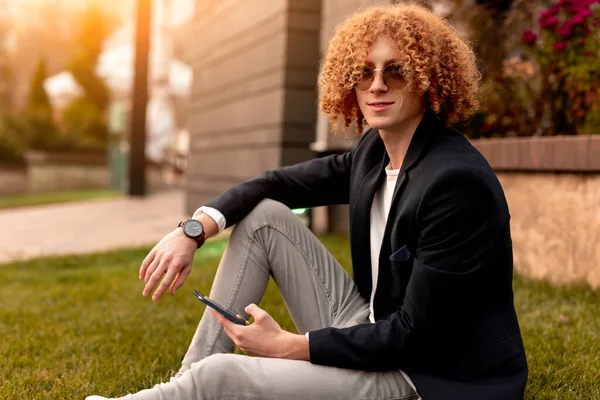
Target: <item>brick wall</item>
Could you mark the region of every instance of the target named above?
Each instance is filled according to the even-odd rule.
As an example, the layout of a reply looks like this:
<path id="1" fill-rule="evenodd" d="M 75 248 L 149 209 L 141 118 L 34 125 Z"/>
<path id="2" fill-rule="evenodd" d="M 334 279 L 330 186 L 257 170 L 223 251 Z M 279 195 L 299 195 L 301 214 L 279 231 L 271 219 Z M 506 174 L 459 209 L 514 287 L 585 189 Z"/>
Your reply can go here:
<path id="1" fill-rule="evenodd" d="M 572 172 L 595 173 L 600 172 L 600 136 L 557 136 L 555 137 L 536 137 L 474 140 L 473 144 L 480 150 L 496 171 L 509 172 L 519 171 L 524 172 Z"/>

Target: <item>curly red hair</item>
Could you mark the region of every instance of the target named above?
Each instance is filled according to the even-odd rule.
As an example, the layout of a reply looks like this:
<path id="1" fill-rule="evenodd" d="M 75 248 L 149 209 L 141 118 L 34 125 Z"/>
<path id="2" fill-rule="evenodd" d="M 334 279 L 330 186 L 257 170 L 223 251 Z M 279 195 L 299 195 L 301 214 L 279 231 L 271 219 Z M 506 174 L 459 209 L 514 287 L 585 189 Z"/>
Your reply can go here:
<path id="1" fill-rule="evenodd" d="M 321 109 L 336 126 L 342 123 L 346 129 L 355 121 L 358 133 L 362 131 L 364 119 L 356 100 L 354 86 L 360 79 L 369 49 L 378 37 L 387 37 L 397 44 L 402 53 L 401 59 L 396 61 L 402 66 L 407 84 L 406 88 L 424 97 L 427 105 L 446 125 L 464 121 L 477 110 L 481 75 L 477 68 L 475 55 L 470 45 L 454 27 L 441 17 L 418 5 L 402 4 L 398 5 L 369 8 L 354 15 L 338 26 L 328 45 L 319 82 Z"/>

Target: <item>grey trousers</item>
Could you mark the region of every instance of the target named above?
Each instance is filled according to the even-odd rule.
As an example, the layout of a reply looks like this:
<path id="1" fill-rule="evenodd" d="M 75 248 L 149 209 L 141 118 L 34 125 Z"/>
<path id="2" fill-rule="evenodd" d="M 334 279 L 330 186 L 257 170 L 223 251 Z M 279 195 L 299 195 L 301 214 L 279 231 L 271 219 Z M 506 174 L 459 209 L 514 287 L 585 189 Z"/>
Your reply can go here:
<path id="1" fill-rule="evenodd" d="M 302 333 L 327 327 L 346 327 L 368 322 L 369 304 L 359 294 L 352 280 L 322 244 L 285 205 L 271 200 L 264 200 L 234 228 L 216 274 L 209 297 L 227 308 L 246 316 L 243 310 L 250 303 L 259 304 L 271 275 L 280 289 L 283 299 L 298 330 Z M 234 345 L 207 308 L 200 322 L 180 370 L 170 381 L 122 398 L 130 400 L 227 399 L 419 399 L 412 385 L 401 371 L 371 372 L 322 366 L 303 361 L 254 357 L 232 354 Z"/>

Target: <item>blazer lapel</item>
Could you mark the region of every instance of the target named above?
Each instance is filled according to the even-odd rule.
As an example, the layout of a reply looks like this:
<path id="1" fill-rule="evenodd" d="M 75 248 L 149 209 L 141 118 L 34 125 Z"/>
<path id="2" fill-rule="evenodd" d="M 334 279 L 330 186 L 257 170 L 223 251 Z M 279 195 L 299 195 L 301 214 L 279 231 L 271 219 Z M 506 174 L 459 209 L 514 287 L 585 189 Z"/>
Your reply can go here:
<path id="1" fill-rule="evenodd" d="M 386 158 L 383 153 L 380 161 L 372 167 L 363 179 L 359 187 L 354 207 L 351 214 L 352 232 L 354 237 L 351 243 L 352 247 L 352 253 L 355 254 L 359 261 L 353 265 L 354 271 L 354 277 L 357 282 L 361 282 L 359 290 L 364 298 L 368 299 L 372 288 L 372 280 L 370 250 L 370 212 L 375 193 L 382 183 L 384 176 L 385 160 Z"/>
<path id="2" fill-rule="evenodd" d="M 442 134 L 434 131 L 443 129 L 440 122 L 433 112 L 427 111 L 424 115 L 414 134 L 408 149 L 397 178 L 393 196 L 389 215 L 386 224 L 384 235 L 384 243 L 388 240 L 391 228 L 395 219 L 395 215 L 394 210 L 399 209 L 396 205 L 399 200 L 408 180 L 408 171 L 416 164 L 423 154 L 429 143 L 436 134 Z M 389 161 L 387 153 L 385 157 Z"/>
<path id="3" fill-rule="evenodd" d="M 428 111 L 424 115 L 416 130 L 410 143 L 404 160 L 401 167 L 398 177 L 394 192 L 393 201 L 394 202 L 403 187 L 403 185 L 406 180 L 406 174 L 408 170 L 416 164 L 430 141 L 437 132 L 432 132 L 438 125 L 438 119 L 432 112 Z"/>

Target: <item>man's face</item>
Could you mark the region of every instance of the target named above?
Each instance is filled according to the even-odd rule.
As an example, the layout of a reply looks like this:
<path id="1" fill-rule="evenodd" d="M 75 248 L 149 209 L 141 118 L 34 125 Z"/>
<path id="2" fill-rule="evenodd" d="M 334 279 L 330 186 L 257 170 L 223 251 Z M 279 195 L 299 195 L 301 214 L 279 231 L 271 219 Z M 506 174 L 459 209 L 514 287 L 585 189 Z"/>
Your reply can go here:
<path id="1" fill-rule="evenodd" d="M 398 63 L 401 55 L 401 51 L 396 44 L 386 37 L 380 37 L 373 44 L 369 51 L 363 75 L 364 79 L 362 83 L 358 84 L 355 88 L 356 95 L 358 103 L 368 125 L 372 128 L 383 130 L 393 130 L 401 127 L 404 122 L 421 114 L 424 108 L 424 102 L 422 97 L 405 89 L 406 83 L 403 78 L 402 70 Z"/>

